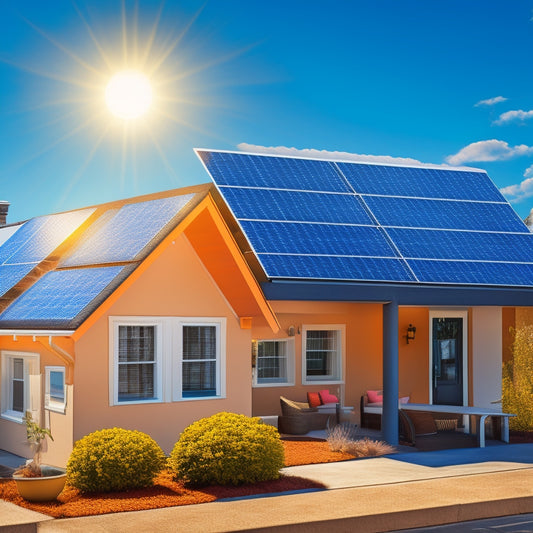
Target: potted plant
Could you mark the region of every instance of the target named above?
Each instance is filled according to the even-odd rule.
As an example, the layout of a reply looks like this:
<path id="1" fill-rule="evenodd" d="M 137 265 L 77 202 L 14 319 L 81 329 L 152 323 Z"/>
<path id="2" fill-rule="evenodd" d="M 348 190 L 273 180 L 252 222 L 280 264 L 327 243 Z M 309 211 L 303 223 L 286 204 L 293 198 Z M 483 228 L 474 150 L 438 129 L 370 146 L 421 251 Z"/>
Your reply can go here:
<path id="1" fill-rule="evenodd" d="M 31 414 L 28 410 L 22 420 L 26 423 L 27 440 L 33 450 L 33 459 L 14 472 L 12 476 L 16 483 L 18 491 L 23 498 L 29 501 L 47 501 L 55 499 L 60 494 L 64 487 L 66 479 L 66 469 L 41 464 L 41 456 L 43 441 L 48 437 L 53 440 L 50 430 L 45 428 L 41 428 L 33 419 Z"/>

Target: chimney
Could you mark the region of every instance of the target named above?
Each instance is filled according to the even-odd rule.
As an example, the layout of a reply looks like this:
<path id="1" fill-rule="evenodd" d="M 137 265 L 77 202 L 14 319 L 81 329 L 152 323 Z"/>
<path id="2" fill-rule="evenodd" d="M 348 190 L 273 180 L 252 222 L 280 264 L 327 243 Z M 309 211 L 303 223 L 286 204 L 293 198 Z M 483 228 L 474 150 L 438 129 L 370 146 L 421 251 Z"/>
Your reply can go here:
<path id="1" fill-rule="evenodd" d="M 7 216 L 10 203 L 6 201 L 0 201 L 0 227 L 6 225 L 7 221 Z"/>

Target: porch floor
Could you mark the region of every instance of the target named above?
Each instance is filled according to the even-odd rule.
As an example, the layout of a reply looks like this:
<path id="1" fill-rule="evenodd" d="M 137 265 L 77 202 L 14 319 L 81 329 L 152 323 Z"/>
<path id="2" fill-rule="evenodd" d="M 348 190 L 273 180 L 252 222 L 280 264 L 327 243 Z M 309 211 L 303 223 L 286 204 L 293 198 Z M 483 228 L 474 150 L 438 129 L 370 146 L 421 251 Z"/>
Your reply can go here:
<path id="1" fill-rule="evenodd" d="M 15 469 L 22 465 L 26 462 L 25 458 L 19 456 L 3 450 L 0 450 L 0 478 L 9 478 Z"/>

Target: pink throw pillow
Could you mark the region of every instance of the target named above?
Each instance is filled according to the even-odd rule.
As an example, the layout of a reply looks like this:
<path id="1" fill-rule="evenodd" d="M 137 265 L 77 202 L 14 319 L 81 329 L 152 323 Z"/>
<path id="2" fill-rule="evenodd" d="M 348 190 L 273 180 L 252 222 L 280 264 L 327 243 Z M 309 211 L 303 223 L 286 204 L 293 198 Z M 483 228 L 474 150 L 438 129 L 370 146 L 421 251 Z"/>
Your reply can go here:
<path id="1" fill-rule="evenodd" d="M 333 403 L 338 403 L 338 399 L 336 396 L 329 393 L 329 390 L 323 390 L 318 393 L 322 402 L 322 404 Z"/>
<path id="2" fill-rule="evenodd" d="M 404 397 L 400 397 L 399 399 L 399 403 L 402 404 L 408 404 L 410 399 L 409 395 Z"/>
<path id="3" fill-rule="evenodd" d="M 321 399 L 318 392 L 308 392 L 307 395 L 308 403 L 311 408 L 315 408 L 321 405 Z"/>
<path id="4" fill-rule="evenodd" d="M 371 403 L 382 403 L 383 399 L 383 395 L 381 390 L 368 390 L 367 392 L 368 402 Z"/>

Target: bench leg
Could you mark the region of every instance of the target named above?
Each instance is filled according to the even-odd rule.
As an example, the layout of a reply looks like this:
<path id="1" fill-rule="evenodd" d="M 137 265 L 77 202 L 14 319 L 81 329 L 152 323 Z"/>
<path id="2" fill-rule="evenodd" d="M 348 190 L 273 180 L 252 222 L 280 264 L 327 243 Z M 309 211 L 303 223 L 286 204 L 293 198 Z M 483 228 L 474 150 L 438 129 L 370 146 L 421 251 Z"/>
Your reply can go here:
<path id="1" fill-rule="evenodd" d="M 481 449 L 481 447 L 485 447 L 485 421 L 488 415 L 483 415 L 481 416 L 477 416 L 476 419 L 476 423 L 477 437 L 478 445 Z"/>

